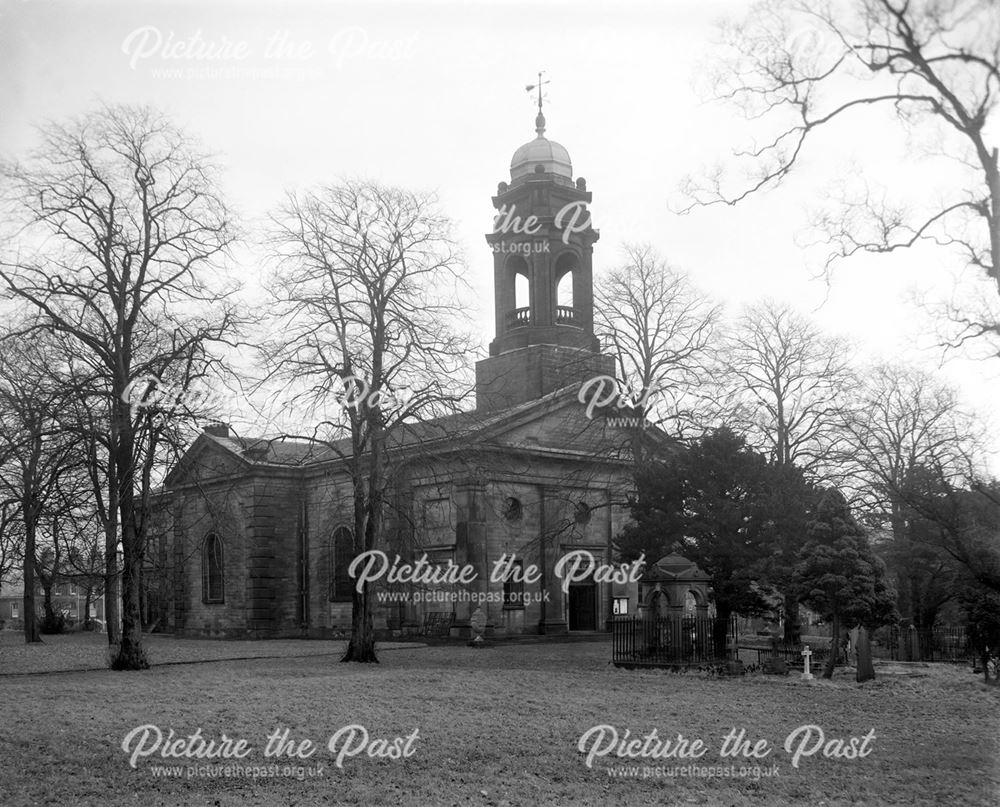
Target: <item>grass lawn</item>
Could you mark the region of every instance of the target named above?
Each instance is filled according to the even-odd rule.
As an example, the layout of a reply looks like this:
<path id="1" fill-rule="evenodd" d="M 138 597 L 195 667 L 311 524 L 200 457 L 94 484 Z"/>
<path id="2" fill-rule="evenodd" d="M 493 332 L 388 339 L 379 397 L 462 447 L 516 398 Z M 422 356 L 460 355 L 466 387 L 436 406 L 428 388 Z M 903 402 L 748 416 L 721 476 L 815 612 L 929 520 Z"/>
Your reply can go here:
<path id="1" fill-rule="evenodd" d="M 578 804 L 835 805 L 983 805 L 1000 803 L 1000 690 L 986 687 L 967 667 L 882 664 L 877 681 L 858 686 L 846 672 L 829 682 L 756 675 L 730 679 L 652 671 L 625 671 L 609 666 L 609 642 L 508 645 L 476 650 L 462 646 L 386 647 L 377 666 L 338 664 L 335 642 L 226 643 L 161 639 L 152 641 L 153 662 L 270 654 L 279 657 L 164 665 L 137 674 L 96 671 L 0 675 L 1 804 L 189 805 L 482 804 L 489 805 Z M 251 750 L 240 765 L 292 774 L 260 778 L 189 773 L 189 767 L 234 765 L 237 761 L 137 757 L 135 769 L 121 743 L 134 728 L 150 724 L 184 738 L 199 729 L 206 740 L 245 739 Z M 696 760 L 595 757 L 591 768 L 577 746 L 582 734 L 601 724 L 641 737 L 656 728 L 661 739 L 701 739 L 708 751 Z M 806 723 L 821 727 L 827 741 L 876 734 L 864 759 L 805 757 L 796 768 L 782 745 L 789 734 Z M 345 757 L 339 769 L 326 743 L 341 727 L 361 723 L 374 741 L 371 751 L 410 750 L 407 759 Z M 761 761 L 722 760 L 719 755 L 723 737 L 732 728 L 745 729 L 749 740 L 766 739 L 773 750 Z M 265 758 L 266 737 L 277 728 L 289 728 L 289 740 L 313 740 L 318 750 L 304 762 Z M 777 776 L 682 777 L 656 774 L 692 764 L 700 768 L 777 766 Z M 58 638 L 43 653 L 99 652 L 102 637 Z M 19 652 L 7 637 L 0 647 L 0 674 Z M 179 777 L 157 775 L 155 765 L 179 771 Z M 299 780 L 291 766 L 304 768 Z"/>

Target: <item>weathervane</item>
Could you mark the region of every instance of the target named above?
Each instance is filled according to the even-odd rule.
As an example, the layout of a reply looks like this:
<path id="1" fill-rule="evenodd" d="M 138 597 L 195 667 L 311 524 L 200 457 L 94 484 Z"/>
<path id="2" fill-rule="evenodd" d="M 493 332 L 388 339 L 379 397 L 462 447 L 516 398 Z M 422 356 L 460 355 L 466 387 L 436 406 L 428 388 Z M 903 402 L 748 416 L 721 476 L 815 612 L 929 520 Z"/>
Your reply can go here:
<path id="1" fill-rule="evenodd" d="M 543 100 L 542 90 L 542 86 L 551 82 L 548 80 L 542 81 L 543 70 L 538 73 L 538 83 L 533 85 L 526 85 L 525 89 L 529 93 L 537 89 L 538 93 L 538 97 L 537 100 L 539 113 L 541 113 Z"/>
<path id="2" fill-rule="evenodd" d="M 536 117 L 536 131 L 539 137 L 543 136 L 545 129 L 545 119 L 542 111 L 543 101 L 543 97 L 542 86 L 551 82 L 548 80 L 542 81 L 543 70 L 538 73 L 538 83 L 533 85 L 526 85 L 525 89 L 529 93 L 537 89 L 538 114 Z"/>

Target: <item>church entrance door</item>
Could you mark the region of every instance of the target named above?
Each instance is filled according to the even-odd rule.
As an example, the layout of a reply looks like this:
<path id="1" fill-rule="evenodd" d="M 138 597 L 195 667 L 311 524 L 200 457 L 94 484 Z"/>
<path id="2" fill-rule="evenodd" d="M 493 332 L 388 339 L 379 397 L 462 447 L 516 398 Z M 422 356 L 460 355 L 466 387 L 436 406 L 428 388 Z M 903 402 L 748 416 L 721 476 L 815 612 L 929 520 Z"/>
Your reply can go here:
<path id="1" fill-rule="evenodd" d="M 571 584 L 569 588 L 568 607 L 568 629 L 572 631 L 596 631 L 596 584 L 590 583 L 588 584 Z"/>

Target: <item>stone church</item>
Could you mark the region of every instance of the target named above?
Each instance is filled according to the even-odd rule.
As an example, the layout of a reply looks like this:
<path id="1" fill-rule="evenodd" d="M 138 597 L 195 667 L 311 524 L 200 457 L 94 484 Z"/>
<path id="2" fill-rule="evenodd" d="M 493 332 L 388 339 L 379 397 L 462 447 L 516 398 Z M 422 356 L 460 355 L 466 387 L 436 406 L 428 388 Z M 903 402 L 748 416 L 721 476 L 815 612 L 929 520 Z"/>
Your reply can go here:
<path id="1" fill-rule="evenodd" d="M 613 543 L 628 517 L 627 496 L 632 486 L 631 437 L 606 417 L 622 414 L 606 408 L 588 412 L 579 392 L 588 379 L 615 374 L 612 358 L 601 353 L 594 329 L 592 259 L 599 232 L 591 227 L 586 180 L 574 177 L 568 150 L 545 136 L 545 120 L 539 108 L 534 139 L 517 149 L 510 164 L 510 182 L 500 182 L 493 200 L 498 220 L 486 240 L 494 256 L 495 337 L 476 367 L 476 409 L 410 426 L 396 440 L 385 554 L 411 563 L 424 555 L 431 564 L 469 564 L 478 572 L 468 585 L 376 585 L 375 625 L 385 635 L 432 633 L 466 636 L 476 605 L 484 612 L 488 635 L 606 631 L 613 614 L 635 612 L 621 585 L 591 578 L 568 583 L 557 574 L 559 560 L 575 550 L 587 550 L 599 564 L 614 561 Z M 333 636 L 350 629 L 352 537 L 351 485 L 339 449 L 288 439 L 248 438 L 220 425 L 206 428 L 165 479 L 150 546 L 150 598 L 164 627 L 185 635 L 248 637 Z M 525 579 L 490 579 L 498 560 L 509 570 L 537 571 Z"/>

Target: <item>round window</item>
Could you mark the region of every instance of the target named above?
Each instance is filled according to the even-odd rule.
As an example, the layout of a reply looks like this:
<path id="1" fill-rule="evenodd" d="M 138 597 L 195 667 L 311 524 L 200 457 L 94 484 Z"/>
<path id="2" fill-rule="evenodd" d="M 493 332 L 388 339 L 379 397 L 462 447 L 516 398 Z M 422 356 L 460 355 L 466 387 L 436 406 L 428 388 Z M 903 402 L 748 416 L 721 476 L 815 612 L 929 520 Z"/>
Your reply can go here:
<path id="1" fill-rule="evenodd" d="M 508 497 L 505 502 L 504 513 L 505 518 L 509 521 L 517 521 L 521 519 L 522 515 L 522 506 L 520 501 L 516 498 L 512 497 Z"/>

